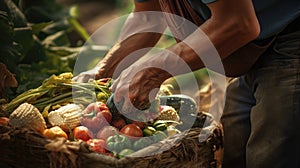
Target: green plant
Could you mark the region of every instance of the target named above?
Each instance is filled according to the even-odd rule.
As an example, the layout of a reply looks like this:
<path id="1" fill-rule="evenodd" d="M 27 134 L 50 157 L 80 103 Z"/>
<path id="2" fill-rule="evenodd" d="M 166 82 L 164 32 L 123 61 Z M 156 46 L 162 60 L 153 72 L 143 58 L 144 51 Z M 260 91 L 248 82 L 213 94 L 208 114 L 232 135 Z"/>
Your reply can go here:
<path id="1" fill-rule="evenodd" d="M 88 53 L 93 52 L 99 52 L 92 49 L 92 43 L 89 39 L 89 35 L 77 20 L 79 14 L 76 6 L 66 7 L 58 3 L 54 0 L 41 0 L 37 1 L 27 0 L 4 0 L 0 2 L 0 30 L 3 34 L 0 38 L 1 42 L 0 53 L 0 62 L 4 63 L 10 71 L 15 75 L 19 85 L 17 88 L 11 88 L 7 89 L 7 98 L 10 100 L 22 93 L 32 88 L 39 86 L 43 80 L 54 74 L 58 75 L 65 72 L 72 72 L 79 52 L 82 52 L 82 44 L 87 41 L 89 45 L 86 45 L 84 52 Z M 70 40 L 69 35 L 75 32 L 82 38 L 75 42 Z"/>

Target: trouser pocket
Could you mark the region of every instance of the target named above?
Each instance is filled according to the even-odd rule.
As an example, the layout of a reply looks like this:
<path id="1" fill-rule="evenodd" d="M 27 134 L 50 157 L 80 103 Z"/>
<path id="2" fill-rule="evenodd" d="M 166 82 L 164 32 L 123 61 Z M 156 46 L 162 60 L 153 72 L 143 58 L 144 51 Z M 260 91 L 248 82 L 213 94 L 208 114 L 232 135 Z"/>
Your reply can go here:
<path id="1" fill-rule="evenodd" d="M 285 56 L 293 58 L 299 58 L 300 54 L 300 30 L 292 33 L 281 35 L 278 36 L 276 40 L 273 48 L 275 52 L 283 56 Z"/>

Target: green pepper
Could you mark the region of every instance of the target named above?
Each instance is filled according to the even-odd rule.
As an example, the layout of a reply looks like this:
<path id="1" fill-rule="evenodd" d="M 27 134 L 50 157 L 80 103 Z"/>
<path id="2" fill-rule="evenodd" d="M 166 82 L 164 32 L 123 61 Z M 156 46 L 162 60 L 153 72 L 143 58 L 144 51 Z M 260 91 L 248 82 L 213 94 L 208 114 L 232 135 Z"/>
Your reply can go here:
<path id="1" fill-rule="evenodd" d="M 115 136 L 111 136 L 106 140 L 107 146 L 107 148 L 111 151 L 119 152 L 126 148 L 131 148 L 131 142 L 128 137 L 127 137 L 123 135 L 113 135 Z"/>
<path id="2" fill-rule="evenodd" d="M 138 150 L 146 147 L 152 144 L 154 142 L 150 139 L 152 138 L 147 137 L 143 137 L 138 140 L 134 142 L 133 147 L 134 150 Z"/>
<path id="3" fill-rule="evenodd" d="M 154 142 L 158 142 L 163 140 L 164 139 L 168 137 L 163 131 L 157 131 L 151 136 L 153 137 L 151 137 Z"/>
<path id="4" fill-rule="evenodd" d="M 151 136 L 156 132 L 156 129 L 155 128 L 150 126 L 146 126 L 143 131 L 143 135 L 144 137 Z"/>
<path id="5" fill-rule="evenodd" d="M 124 157 L 133 153 L 134 153 L 134 150 L 130 149 L 124 149 L 118 154 L 118 158 L 120 158 L 120 159 Z"/>

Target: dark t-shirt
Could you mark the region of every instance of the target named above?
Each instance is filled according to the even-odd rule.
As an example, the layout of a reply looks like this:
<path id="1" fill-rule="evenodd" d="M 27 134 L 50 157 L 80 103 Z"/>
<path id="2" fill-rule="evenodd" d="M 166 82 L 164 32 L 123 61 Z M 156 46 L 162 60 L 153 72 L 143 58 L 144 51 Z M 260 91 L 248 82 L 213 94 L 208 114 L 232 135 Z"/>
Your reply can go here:
<path id="1" fill-rule="evenodd" d="M 281 31 L 286 26 L 300 15 L 300 0 L 284 0 L 286 1 L 278 0 L 252 0 L 258 19 L 260 24 L 261 30 L 258 40 L 267 38 Z M 189 0 L 191 5 L 203 19 L 207 19 L 211 16 L 209 9 L 206 4 L 214 2 L 218 0 Z M 148 1 L 146 0 L 135 0 L 138 2 Z"/>

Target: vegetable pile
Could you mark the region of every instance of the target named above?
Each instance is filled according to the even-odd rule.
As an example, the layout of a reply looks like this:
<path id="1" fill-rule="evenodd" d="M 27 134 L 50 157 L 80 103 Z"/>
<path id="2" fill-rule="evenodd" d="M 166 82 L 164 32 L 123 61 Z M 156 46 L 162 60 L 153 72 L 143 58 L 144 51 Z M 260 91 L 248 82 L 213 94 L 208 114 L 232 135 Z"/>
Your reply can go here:
<path id="1" fill-rule="evenodd" d="M 27 102 L 33 105 L 41 111 L 46 118 L 48 114 L 48 110 L 53 110 L 58 106 L 63 105 L 74 102 L 81 104 L 86 105 L 97 100 L 101 101 L 105 101 L 111 94 L 109 90 L 111 83 L 110 79 L 93 80 L 87 83 L 80 83 L 72 81 L 73 76 L 72 73 L 63 73 L 57 76 L 55 74 L 43 81 L 42 85 L 37 88 L 31 89 L 21 94 L 12 100 L 9 104 L 4 107 L 4 111 L 9 114 L 17 107 L 23 103 Z"/>
<path id="2" fill-rule="evenodd" d="M 174 107 L 164 104 L 158 104 L 158 111 L 152 111 L 151 107 L 145 113 L 141 113 L 139 117 L 142 120 L 133 120 L 127 118 L 117 111 L 108 107 L 108 100 L 112 95 L 109 89 L 113 81 L 109 79 L 91 80 L 87 83 L 80 83 L 72 81 L 72 73 L 63 73 L 58 76 L 53 75 L 47 79 L 37 88 L 26 91 L 14 99 L 4 107 L 7 117 L 1 118 L 1 125 L 7 125 L 17 128 L 26 128 L 31 129 L 41 134 L 46 138 L 52 139 L 59 138 L 64 138 L 70 141 L 83 141 L 87 143 L 92 151 L 102 154 L 118 158 L 122 158 L 135 152 L 181 132 L 177 127 L 182 125 L 182 120 L 176 109 L 178 105 L 175 100 L 188 99 L 182 95 L 182 99 L 178 95 L 168 99 Z M 193 110 L 193 102 L 186 105 Z"/>

